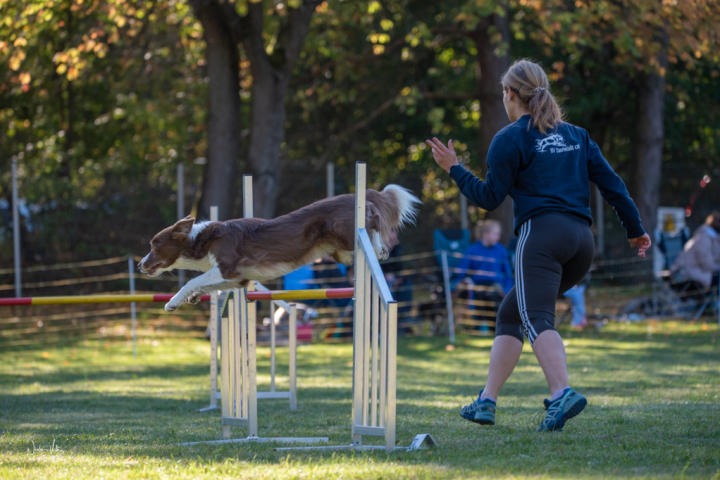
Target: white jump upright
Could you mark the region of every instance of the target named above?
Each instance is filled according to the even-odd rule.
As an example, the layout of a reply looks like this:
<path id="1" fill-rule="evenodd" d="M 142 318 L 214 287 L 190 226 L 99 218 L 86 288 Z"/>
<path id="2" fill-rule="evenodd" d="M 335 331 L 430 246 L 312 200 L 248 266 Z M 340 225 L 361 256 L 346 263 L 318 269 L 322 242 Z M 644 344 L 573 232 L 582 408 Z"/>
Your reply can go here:
<path id="1" fill-rule="evenodd" d="M 198 410 L 200 412 L 204 412 L 214 410 L 218 408 L 217 402 L 221 397 L 221 393 L 218 389 L 218 328 L 220 308 L 220 291 L 211 291 L 210 310 L 210 318 L 209 322 L 211 354 L 210 359 L 210 401 L 209 406 Z M 218 221 L 218 206 L 210 206 L 210 221 Z"/>
<path id="2" fill-rule="evenodd" d="M 386 451 L 391 452 L 395 449 L 396 377 L 397 314 L 397 304 L 391 294 L 365 227 L 366 211 L 366 163 L 356 163 L 355 273 L 355 299 L 353 341 L 353 387 L 352 448 L 363 448 L 362 436 L 384 436 Z"/>

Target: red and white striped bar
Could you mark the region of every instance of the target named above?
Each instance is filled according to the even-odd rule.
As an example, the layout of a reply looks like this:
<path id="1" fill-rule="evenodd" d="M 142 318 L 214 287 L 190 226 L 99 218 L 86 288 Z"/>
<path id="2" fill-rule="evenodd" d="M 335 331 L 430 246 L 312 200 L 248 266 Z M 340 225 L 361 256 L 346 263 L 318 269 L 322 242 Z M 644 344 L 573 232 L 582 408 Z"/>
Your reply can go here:
<path id="1" fill-rule="evenodd" d="M 247 291 L 247 299 L 251 301 L 266 300 L 308 300 L 331 299 L 345 299 L 354 297 L 354 288 L 321 289 L 295 290 L 259 291 Z"/>
<path id="2" fill-rule="evenodd" d="M 133 295 L 98 295 L 76 296 L 33 297 L 7 298 L 0 298 L 0 306 L 40 305 L 79 304 L 102 303 L 119 303 L 142 302 L 167 302 L 175 295 L 171 294 L 135 294 Z M 210 295 L 203 295 L 200 301 L 210 301 Z"/>

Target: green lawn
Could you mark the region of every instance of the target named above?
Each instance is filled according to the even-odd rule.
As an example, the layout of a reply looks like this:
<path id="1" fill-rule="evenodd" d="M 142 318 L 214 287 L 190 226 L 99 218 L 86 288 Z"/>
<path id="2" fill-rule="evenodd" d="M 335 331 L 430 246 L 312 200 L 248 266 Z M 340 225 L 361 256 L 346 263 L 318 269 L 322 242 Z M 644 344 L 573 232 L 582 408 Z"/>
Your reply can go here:
<path id="1" fill-rule="evenodd" d="M 195 339 L 163 339 L 142 341 L 138 359 L 133 359 L 131 346 L 123 342 L 83 341 L 59 347 L 0 351 L 0 479 L 54 478 L 446 478 L 485 477 L 542 478 L 720 478 L 720 347 L 717 324 L 647 323 L 610 324 L 598 332 L 562 332 L 567 344 L 571 385 L 589 398 L 589 406 L 560 433 L 536 433 L 541 403 L 547 392 L 542 373 L 528 348 L 499 401 L 498 426 L 481 428 L 458 417 L 459 406 L 470 402 L 484 382 L 491 340 L 460 337 L 455 351 L 446 351 L 444 339 L 400 339 L 398 366 L 398 441 L 407 446 L 416 433 L 431 433 L 440 445 L 432 451 L 384 453 L 322 452 L 276 453 L 269 444 L 180 447 L 176 443 L 220 438 L 219 413 L 195 413 L 208 402 L 208 342 Z M 329 436 L 333 445 L 350 442 L 351 345 L 315 345 L 299 347 L 299 409 L 290 413 L 284 400 L 262 400 L 259 414 L 260 436 Z M 261 348 L 258 355 L 260 389 L 267 389 L 269 378 L 269 349 Z M 287 357 L 281 357 L 279 371 L 286 372 Z"/>

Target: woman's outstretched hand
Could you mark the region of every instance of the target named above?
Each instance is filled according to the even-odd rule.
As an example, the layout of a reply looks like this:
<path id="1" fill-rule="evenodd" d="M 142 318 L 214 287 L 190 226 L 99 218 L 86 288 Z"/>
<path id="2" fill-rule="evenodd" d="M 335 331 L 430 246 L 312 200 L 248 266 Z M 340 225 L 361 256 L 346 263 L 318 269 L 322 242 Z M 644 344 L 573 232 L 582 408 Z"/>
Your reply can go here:
<path id="1" fill-rule="evenodd" d="M 431 140 L 426 140 L 426 143 L 431 147 L 434 159 L 439 166 L 444 170 L 449 173 L 450 169 L 455 165 L 458 165 L 458 161 L 452 144 L 452 140 L 450 140 L 447 147 L 439 140 L 435 137 Z"/>
<path id="2" fill-rule="evenodd" d="M 649 249 L 652 244 L 651 240 L 648 234 L 644 234 L 643 236 L 635 238 L 629 239 L 628 238 L 631 248 L 638 247 L 638 255 L 645 258 L 645 252 Z"/>

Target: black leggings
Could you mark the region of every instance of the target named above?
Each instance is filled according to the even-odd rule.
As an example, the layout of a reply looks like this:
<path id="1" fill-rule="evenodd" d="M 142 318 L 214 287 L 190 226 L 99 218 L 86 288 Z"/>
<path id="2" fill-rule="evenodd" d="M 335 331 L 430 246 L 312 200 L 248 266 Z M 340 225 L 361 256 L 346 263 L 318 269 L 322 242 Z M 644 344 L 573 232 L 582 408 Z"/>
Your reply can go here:
<path id="1" fill-rule="evenodd" d="M 498 311 L 496 329 L 496 336 L 505 335 L 514 336 L 523 342 L 523 331 L 532 344 L 541 332 L 554 329 L 556 299 L 579 282 L 589 270 L 594 254 L 594 238 L 586 221 L 563 213 L 547 213 L 531 219 L 521 226 L 517 245 L 515 265 L 515 285 L 505 297 Z"/>

